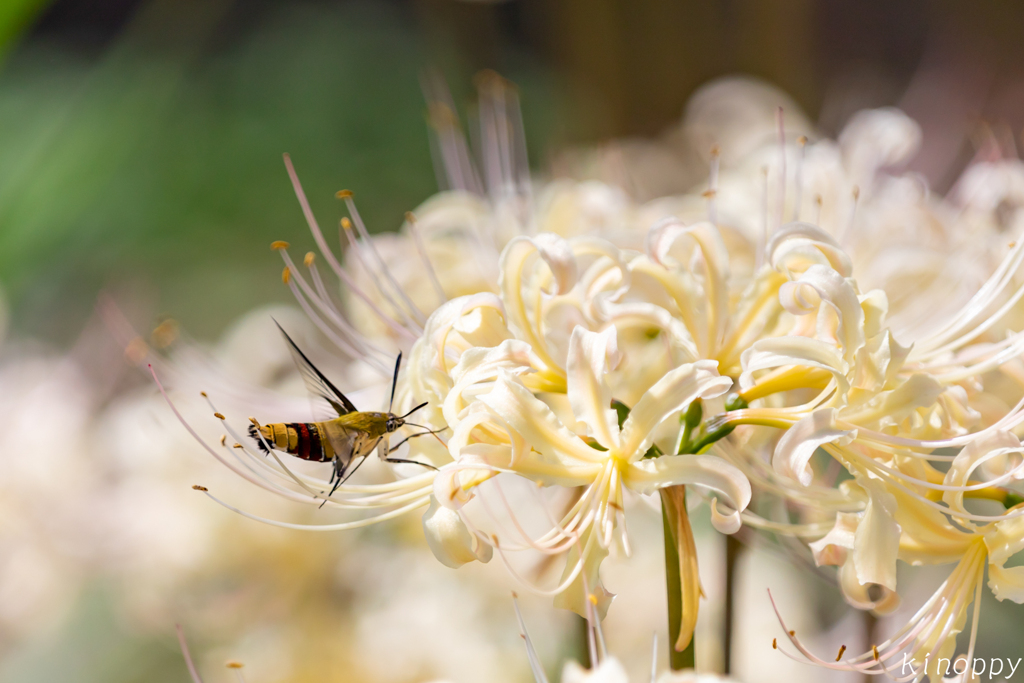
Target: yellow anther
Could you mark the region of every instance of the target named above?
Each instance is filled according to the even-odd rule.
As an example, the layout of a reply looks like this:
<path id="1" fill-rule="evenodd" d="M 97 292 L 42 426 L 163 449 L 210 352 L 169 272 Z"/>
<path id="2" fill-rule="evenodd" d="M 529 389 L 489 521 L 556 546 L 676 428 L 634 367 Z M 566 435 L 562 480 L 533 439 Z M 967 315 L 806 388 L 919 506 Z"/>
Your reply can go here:
<path id="1" fill-rule="evenodd" d="M 590 593 L 592 594 L 588 594 L 587 598 L 590 603 L 595 606 L 597 606 L 598 602 L 597 598 L 594 594 Z"/>
<path id="2" fill-rule="evenodd" d="M 777 650 L 778 649 L 777 640 L 776 638 L 773 638 L 772 643 L 773 650 Z"/>
<path id="3" fill-rule="evenodd" d="M 287 285 L 290 281 L 290 269 L 286 266 L 282 272 L 282 282 Z"/>
<path id="4" fill-rule="evenodd" d="M 702 192 L 702 197 L 706 199 L 710 199 L 716 197 L 716 190 L 712 189 L 709 189 Z"/>
<path id="5" fill-rule="evenodd" d="M 814 200 L 817 206 L 820 207 L 823 205 L 823 198 L 821 194 L 815 194 Z"/>
<path id="6" fill-rule="evenodd" d="M 279 250 L 286 249 L 290 246 L 288 242 L 280 240 L 272 242 L 271 247 L 272 250 Z"/>
<path id="7" fill-rule="evenodd" d="M 492 534 L 491 539 L 493 544 L 495 548 L 499 547 L 499 542 L 498 538 L 496 534 Z"/>
<path id="8" fill-rule="evenodd" d="M 342 189 L 337 192 L 335 196 L 339 199 L 348 199 L 353 197 L 353 192 L 346 189 Z"/>
<path id="9" fill-rule="evenodd" d="M 240 662 L 234 660 L 226 662 L 225 667 L 232 669 L 240 669 L 244 668 L 244 664 Z"/>
<path id="10" fill-rule="evenodd" d="M 226 419 L 224 415 L 218 412 L 215 412 L 213 416 L 220 420 L 224 420 Z"/>
<path id="11" fill-rule="evenodd" d="M 160 349 L 170 346 L 178 337 L 178 323 L 172 319 L 168 319 L 158 325 L 151 334 L 151 340 L 154 346 Z"/>
<path id="12" fill-rule="evenodd" d="M 517 592 L 513 591 L 512 590 L 512 595 L 513 599 L 517 599 L 518 597 L 518 596 Z"/>
<path id="13" fill-rule="evenodd" d="M 795 630 L 792 630 L 788 631 L 789 636 L 794 637 L 795 635 Z"/>
<path id="14" fill-rule="evenodd" d="M 473 79 L 474 85 L 478 88 L 495 85 L 500 85 L 504 80 L 500 74 L 491 69 L 482 69 L 476 73 Z"/>
<path id="15" fill-rule="evenodd" d="M 1017 243 L 1016 241 L 1011 241 L 1008 245 L 1009 249 L 1010 247 L 1011 249 L 1016 247 Z"/>
<path id="16" fill-rule="evenodd" d="M 197 491 L 206 492 L 208 491 L 208 488 L 204 486 L 200 485 L 194 485 L 193 484 L 192 489 Z"/>
<path id="17" fill-rule="evenodd" d="M 875 661 L 879 661 L 880 657 L 878 649 L 876 645 L 872 645 L 872 649 L 873 657 Z"/>
<path id="18" fill-rule="evenodd" d="M 139 364 L 145 359 L 149 352 L 149 347 L 145 340 L 141 337 L 136 337 L 127 344 L 124 352 L 127 359 L 134 364 Z"/>
<path id="19" fill-rule="evenodd" d="M 201 391 L 200 394 L 202 397 L 207 398 L 207 394 L 205 391 Z"/>
<path id="20" fill-rule="evenodd" d="M 226 445 L 226 435 L 224 435 L 222 434 L 220 438 L 220 443 L 223 447 L 224 446 Z"/>
<path id="21" fill-rule="evenodd" d="M 239 449 L 243 449 L 244 448 L 241 444 L 237 443 L 236 442 L 233 446 L 233 448 Z"/>
<path id="22" fill-rule="evenodd" d="M 416 223 L 416 217 L 414 213 L 410 211 L 406 211 L 404 215 L 406 221 L 410 223 Z"/>
<path id="23" fill-rule="evenodd" d="M 254 417 L 250 416 L 249 415 L 248 419 L 252 424 L 258 428 L 260 427 L 260 423 Z"/>
<path id="24" fill-rule="evenodd" d="M 716 158 L 720 155 L 720 150 L 719 146 L 717 144 L 713 145 L 710 151 L 711 158 Z"/>
<path id="25" fill-rule="evenodd" d="M 846 649 L 846 645 L 841 645 L 840 647 L 835 661 L 838 662 L 840 661 Z"/>
<path id="26" fill-rule="evenodd" d="M 307 267 L 311 267 L 315 260 L 315 252 L 307 252 L 304 258 L 304 265 Z"/>
<path id="27" fill-rule="evenodd" d="M 352 225 L 351 221 L 347 217 L 343 217 L 340 222 L 341 226 L 344 230 L 348 231 L 352 229 Z"/>
<path id="28" fill-rule="evenodd" d="M 802 147 L 805 146 L 808 140 L 806 136 L 802 135 L 800 135 L 797 139 L 797 141 L 798 145 Z"/>
<path id="29" fill-rule="evenodd" d="M 446 104 L 439 102 L 431 102 L 428 107 L 428 117 L 431 124 L 436 128 L 456 127 L 458 121 L 454 113 Z"/>

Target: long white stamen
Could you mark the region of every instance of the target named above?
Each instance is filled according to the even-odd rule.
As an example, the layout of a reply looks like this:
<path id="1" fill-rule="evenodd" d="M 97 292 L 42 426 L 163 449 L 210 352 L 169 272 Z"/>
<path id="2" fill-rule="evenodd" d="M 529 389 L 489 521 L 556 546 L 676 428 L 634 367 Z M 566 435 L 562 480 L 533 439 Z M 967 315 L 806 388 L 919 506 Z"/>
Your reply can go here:
<path id="1" fill-rule="evenodd" d="M 376 354 L 390 361 L 391 356 L 377 346 L 371 344 L 367 337 L 349 323 L 345 317 L 337 308 L 328 292 L 317 267 L 314 261 L 309 261 L 307 267 L 319 297 L 337 315 L 332 315 L 331 319 L 361 352 L 363 356 L 370 356 Z"/>
<path id="2" fill-rule="evenodd" d="M 786 143 L 784 125 L 784 109 L 780 106 L 777 110 L 777 128 L 779 152 L 779 175 L 777 189 L 777 220 L 776 229 L 780 228 L 784 222 L 784 211 L 786 192 L 787 175 L 786 160 Z"/>
<path id="3" fill-rule="evenodd" d="M 345 202 L 353 223 L 360 236 L 362 243 L 366 245 L 379 266 L 380 271 L 407 307 L 409 313 L 422 325 L 425 321 L 423 314 L 407 295 L 404 290 L 394 277 L 376 246 L 375 242 L 371 238 L 358 210 L 351 192 L 343 191 L 339 193 Z M 378 289 L 383 290 L 378 282 Z"/>
<path id="4" fill-rule="evenodd" d="M 803 172 L 805 160 L 807 139 L 806 136 L 800 135 L 797 139 L 799 150 L 797 166 L 795 176 L 795 190 L 794 205 L 792 213 L 792 221 L 799 221 L 801 207 L 803 187 Z"/>
<path id="5" fill-rule="evenodd" d="M 413 318 L 410 310 L 398 303 L 392 296 L 384 285 L 389 276 L 386 272 L 386 267 L 373 268 L 364 255 L 364 249 L 361 243 L 366 241 L 357 239 L 353 233 L 351 221 L 342 218 L 340 231 L 345 237 L 349 245 L 349 251 L 367 274 L 378 292 L 390 306 L 397 316 L 401 318 L 402 323 L 411 329 L 421 332 L 423 320 L 419 310 L 415 313 L 417 320 Z"/>
<path id="6" fill-rule="evenodd" d="M 411 212 L 406 212 L 406 224 L 415 244 L 420 257 L 426 269 L 432 284 L 438 297 L 439 305 L 445 303 L 448 299 L 444 291 L 440 281 L 429 257 L 416 222 L 415 215 Z"/>
<path id="7" fill-rule="evenodd" d="M 651 673 L 650 683 L 656 683 L 657 669 L 657 653 L 658 649 L 657 647 L 658 643 L 657 632 L 655 631 L 652 638 L 652 650 Z"/>
<path id="8" fill-rule="evenodd" d="M 935 350 L 948 343 L 951 338 L 965 330 L 977 316 L 981 315 L 995 299 L 1013 280 L 1015 274 L 1024 262 L 1024 240 L 1020 240 L 986 281 L 954 317 L 926 339 L 920 340 L 915 344 L 916 353 L 911 354 L 911 359 L 923 359 L 936 354 Z"/>
<path id="9" fill-rule="evenodd" d="M 303 281 L 299 278 L 294 276 L 294 271 L 289 271 L 291 274 L 288 282 L 288 286 L 297 302 L 316 327 L 336 345 L 354 358 L 362 358 L 384 376 L 388 376 L 390 372 L 386 366 L 377 358 L 371 355 L 361 353 L 346 340 L 341 338 L 312 308 L 306 299 L 312 293 L 306 288 L 302 288 Z M 315 303 L 320 299 L 312 294 L 311 298 Z M 296 286 L 295 281 L 299 281 L 299 287 Z M 332 314 L 327 310 L 329 316 L 333 318 Z"/>
<path id="10" fill-rule="evenodd" d="M 427 506 L 430 500 L 430 494 L 426 495 L 400 508 L 374 516 L 350 522 L 333 524 L 313 525 L 289 523 L 263 517 L 244 511 L 221 500 L 208 491 L 203 491 L 202 493 L 224 507 L 249 519 L 277 527 L 305 531 L 339 531 L 360 528 L 398 517 L 414 510 Z"/>
<path id="11" fill-rule="evenodd" d="M 173 403 L 163 387 L 151 365 L 148 365 L 150 372 L 160 392 L 179 421 L 196 441 L 218 461 L 237 475 L 261 488 L 298 501 L 302 501 L 306 498 L 293 492 L 286 492 L 272 485 L 261 478 L 249 473 L 244 469 L 240 469 L 230 461 L 225 459 L 206 443 L 184 418 Z"/>
<path id="12" fill-rule="evenodd" d="M 327 244 L 312 211 L 288 154 L 284 154 L 284 162 L 293 186 L 294 191 L 302 209 L 308 225 L 321 253 L 337 276 L 344 281 L 353 293 L 364 301 L 378 316 L 383 322 L 395 332 L 405 337 L 411 341 L 417 336 L 382 312 L 367 294 L 363 292 L 349 275 L 341 266 Z"/>
<path id="13" fill-rule="evenodd" d="M 517 597 L 513 592 L 513 601 L 516 617 L 520 628 L 521 634 L 525 642 L 529 663 L 536 683 L 548 683 L 548 679 L 528 633 L 518 603 Z"/>
<path id="14" fill-rule="evenodd" d="M 595 606 L 590 599 L 592 594 L 590 591 L 585 571 L 581 575 L 581 579 L 584 593 L 584 597 L 587 640 L 589 660 L 593 669 L 595 669 L 600 665 L 602 653 L 598 645 L 598 640 L 595 623 L 600 620 L 596 619 L 595 610 Z M 583 554 L 582 549 L 579 550 L 581 558 Z"/>
<path id="15" fill-rule="evenodd" d="M 717 226 L 718 222 L 716 209 L 717 205 L 716 198 L 718 187 L 718 180 L 720 160 L 719 148 L 716 144 L 711 151 L 708 188 L 705 194 L 708 201 L 708 219 L 711 224 Z"/>
<path id="16" fill-rule="evenodd" d="M 1009 511 L 1001 515 L 979 515 L 951 509 L 927 498 L 913 489 L 890 477 L 885 476 L 881 470 L 873 466 L 867 465 L 865 460 L 865 466 L 870 468 L 890 485 L 899 489 L 919 502 L 947 516 L 961 520 L 984 522 L 998 522 L 1016 518 L 1024 515 L 1024 508 Z M 838 448 L 831 444 L 825 444 L 821 448 L 835 457 L 839 457 Z"/>
<path id="17" fill-rule="evenodd" d="M 199 675 L 189 651 L 182 627 L 178 624 L 175 625 L 179 645 L 186 663 L 189 674 L 194 683 L 204 683 Z"/>
<path id="18" fill-rule="evenodd" d="M 859 187 L 855 185 L 852 189 L 851 193 L 852 197 L 852 203 L 848 221 L 842 229 L 837 237 L 837 241 L 841 244 L 846 244 L 849 238 L 853 233 L 856 218 L 856 214 L 859 201 L 860 193 Z"/>
<path id="19" fill-rule="evenodd" d="M 757 247 L 757 256 L 755 272 L 759 271 L 764 264 L 767 258 L 766 252 L 769 236 L 769 209 L 768 202 L 769 188 L 768 175 L 769 171 L 767 166 L 761 168 L 762 180 L 762 222 L 759 243 Z"/>

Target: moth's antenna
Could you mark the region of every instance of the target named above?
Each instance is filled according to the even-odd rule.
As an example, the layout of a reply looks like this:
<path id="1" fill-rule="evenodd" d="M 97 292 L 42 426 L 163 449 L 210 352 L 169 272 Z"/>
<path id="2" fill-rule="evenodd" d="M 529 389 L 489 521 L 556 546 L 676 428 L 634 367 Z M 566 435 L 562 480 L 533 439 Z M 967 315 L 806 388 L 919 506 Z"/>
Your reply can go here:
<path id="1" fill-rule="evenodd" d="M 399 352 L 396 362 L 393 378 L 392 388 L 388 411 L 391 414 L 397 383 L 397 379 L 399 372 L 402 357 L 402 353 Z"/>
<path id="2" fill-rule="evenodd" d="M 424 402 L 415 407 L 404 415 L 398 419 L 403 419 L 407 417 L 422 408 L 429 404 L 428 402 Z"/>

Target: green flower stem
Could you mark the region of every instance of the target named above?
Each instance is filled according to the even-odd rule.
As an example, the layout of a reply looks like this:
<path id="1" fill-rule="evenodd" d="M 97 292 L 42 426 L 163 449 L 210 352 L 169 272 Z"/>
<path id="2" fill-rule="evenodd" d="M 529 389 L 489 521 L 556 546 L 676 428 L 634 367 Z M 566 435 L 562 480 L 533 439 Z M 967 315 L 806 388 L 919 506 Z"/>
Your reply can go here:
<path id="1" fill-rule="evenodd" d="M 731 671 L 732 642 L 734 629 L 736 587 L 736 564 L 741 551 L 741 545 L 734 535 L 726 535 L 726 576 L 723 639 L 723 656 L 724 674 L 728 675 Z"/>
<path id="2" fill-rule="evenodd" d="M 682 623 L 683 593 L 682 595 L 681 566 L 677 542 L 673 532 L 673 525 L 669 518 L 669 514 L 677 514 L 676 505 L 672 503 L 668 492 L 663 490 L 662 495 L 663 525 L 667 594 L 669 637 L 669 661 L 671 670 L 693 669 L 695 665 L 695 648 L 696 634 L 682 651 L 676 651 L 675 644 L 678 640 Z"/>

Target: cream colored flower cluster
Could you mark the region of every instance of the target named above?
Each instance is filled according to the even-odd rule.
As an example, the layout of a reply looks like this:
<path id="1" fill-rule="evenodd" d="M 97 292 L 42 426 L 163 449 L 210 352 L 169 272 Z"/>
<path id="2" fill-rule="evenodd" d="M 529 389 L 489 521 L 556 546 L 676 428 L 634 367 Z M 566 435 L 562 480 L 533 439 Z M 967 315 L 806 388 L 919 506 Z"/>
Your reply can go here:
<path id="1" fill-rule="evenodd" d="M 227 425 L 241 452 L 223 462 L 254 484 L 299 502 L 373 514 L 315 529 L 351 528 L 425 508 L 423 530 L 437 558 L 450 567 L 499 556 L 515 574 L 522 551 L 565 560 L 559 581 L 534 588 L 591 619 L 602 616 L 612 596 L 601 586 L 600 563 L 614 548 L 628 556 L 627 510 L 650 493 L 688 489 L 709 501 L 714 527 L 727 534 L 745 525 L 802 540 L 818 565 L 836 565 L 843 596 L 855 607 L 886 614 L 898 606 L 897 564 L 951 564 L 950 576 L 904 627 L 861 655 L 818 658 L 790 632 L 792 647 L 821 666 L 915 679 L 943 674 L 972 605 L 976 625 L 985 570 L 996 598 L 1024 602 L 1024 569 L 1005 565 L 1024 545 L 1024 451 L 1017 435 L 1024 418 L 1024 340 L 1018 303 L 1024 294 L 1017 188 L 1024 186 L 1024 165 L 1010 161 L 971 166 L 948 200 L 933 196 L 919 178 L 889 171 L 912 156 L 921 136 L 915 124 L 895 109 L 861 112 L 836 141 L 816 140 L 812 130 L 765 105 L 765 91 L 732 80 L 699 93 L 689 112 L 694 139 L 713 139 L 708 182 L 687 195 L 633 205 L 622 192 L 596 182 L 536 184 L 525 178 L 509 90 L 484 100 L 485 172 L 478 173 L 443 103 L 434 103 L 434 120 L 453 188 L 422 206 L 397 235 L 370 238 L 349 192 L 341 192 L 351 216 L 341 223 L 349 246 L 344 261 L 330 252 L 289 162 L 292 180 L 327 267 L 343 282 L 344 298 L 339 302 L 311 253 L 299 268 L 282 244 L 286 282 L 315 324 L 360 368 L 350 375 L 383 384 L 396 351 L 408 352 L 395 409 L 429 402 L 417 418 L 441 437 L 413 439 L 404 457 L 430 466 L 398 465 L 393 482 L 342 485 L 331 498 L 321 474 L 299 472 L 281 455 L 267 459 Z M 700 588 L 684 504 L 679 504 L 684 607 L 683 642 L 692 632 Z M 761 127 L 706 115 L 724 107 L 771 112 Z"/>

